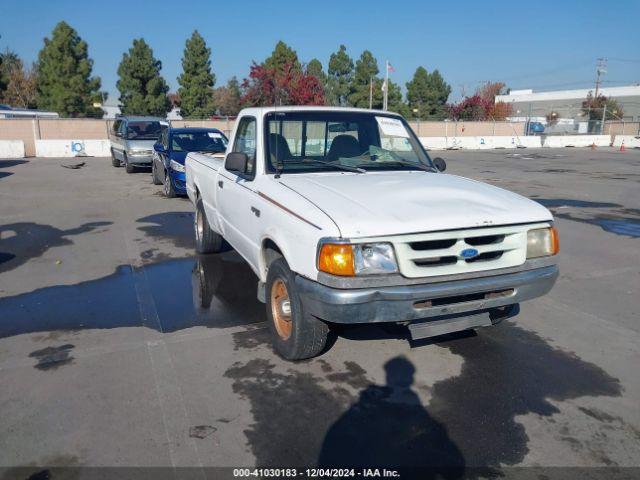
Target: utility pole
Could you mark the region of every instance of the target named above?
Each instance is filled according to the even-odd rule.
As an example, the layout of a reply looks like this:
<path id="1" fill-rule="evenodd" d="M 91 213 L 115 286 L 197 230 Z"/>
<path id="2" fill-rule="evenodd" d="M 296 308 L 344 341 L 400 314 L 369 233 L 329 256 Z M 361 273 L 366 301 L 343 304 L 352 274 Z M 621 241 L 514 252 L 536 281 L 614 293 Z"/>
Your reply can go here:
<path id="1" fill-rule="evenodd" d="M 601 83 L 601 75 L 607 74 L 606 65 L 607 67 L 607 62 L 606 58 L 597 58 L 596 72 L 595 93 L 594 98 L 597 99 Z"/>

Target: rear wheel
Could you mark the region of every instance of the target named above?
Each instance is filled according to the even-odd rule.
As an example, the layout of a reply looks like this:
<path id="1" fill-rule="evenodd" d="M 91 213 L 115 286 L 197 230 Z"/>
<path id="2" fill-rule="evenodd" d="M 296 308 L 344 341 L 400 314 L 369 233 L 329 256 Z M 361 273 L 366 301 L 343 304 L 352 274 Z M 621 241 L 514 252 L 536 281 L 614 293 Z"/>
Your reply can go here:
<path id="1" fill-rule="evenodd" d="M 269 267 L 266 284 L 267 302 L 266 308 L 275 351 L 286 360 L 299 360 L 308 358 L 318 355 L 326 345 L 329 329 L 326 323 L 306 312 L 298 294 L 295 282 L 295 277 L 284 258 L 278 258 L 272 262 Z"/>
<path id="2" fill-rule="evenodd" d="M 217 253 L 221 251 L 223 247 L 223 237 L 211 229 L 205 213 L 203 204 L 201 199 L 199 197 L 196 204 L 196 209 L 194 219 L 194 226 L 196 242 L 196 251 L 202 254 L 213 253 Z"/>
<path id="3" fill-rule="evenodd" d="M 135 168 L 128 160 L 126 153 L 124 155 L 124 163 L 126 172 L 130 174 L 135 172 Z"/>
<path id="4" fill-rule="evenodd" d="M 113 149 L 110 150 L 111 154 L 112 166 L 115 167 L 121 167 L 121 162 L 115 156 Z"/>

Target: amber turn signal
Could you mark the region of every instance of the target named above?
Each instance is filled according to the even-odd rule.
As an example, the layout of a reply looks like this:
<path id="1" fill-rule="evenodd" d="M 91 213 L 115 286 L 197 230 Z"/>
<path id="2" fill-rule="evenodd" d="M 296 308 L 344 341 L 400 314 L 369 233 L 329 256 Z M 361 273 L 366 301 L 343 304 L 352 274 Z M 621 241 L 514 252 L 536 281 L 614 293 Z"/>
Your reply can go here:
<path id="1" fill-rule="evenodd" d="M 355 276 L 353 249 L 351 245 L 345 244 L 332 244 L 328 243 L 321 246 L 318 258 L 318 268 L 320 271 L 339 276 Z"/>
<path id="2" fill-rule="evenodd" d="M 552 251 L 552 255 L 558 254 L 560 250 L 559 241 L 559 236 L 556 228 L 551 226 L 550 231 L 551 235 Z"/>

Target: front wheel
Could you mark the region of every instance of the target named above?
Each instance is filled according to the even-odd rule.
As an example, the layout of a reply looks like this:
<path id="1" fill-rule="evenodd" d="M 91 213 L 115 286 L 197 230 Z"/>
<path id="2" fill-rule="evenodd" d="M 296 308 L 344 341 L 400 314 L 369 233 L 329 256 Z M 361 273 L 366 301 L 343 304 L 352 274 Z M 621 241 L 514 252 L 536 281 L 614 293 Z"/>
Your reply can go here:
<path id="1" fill-rule="evenodd" d="M 177 195 L 176 191 L 170 176 L 168 170 L 165 174 L 164 183 L 164 193 L 167 198 L 175 198 Z"/>
<path id="2" fill-rule="evenodd" d="M 126 154 L 124 154 L 124 159 L 125 169 L 128 174 L 134 173 L 135 172 L 135 168 L 128 160 L 128 158 Z"/>
<path id="3" fill-rule="evenodd" d="M 121 163 L 120 160 L 117 159 L 114 153 L 113 149 L 111 149 L 111 154 L 112 166 L 115 167 L 121 167 Z"/>
<path id="4" fill-rule="evenodd" d="M 158 176 L 157 168 L 155 158 L 152 162 L 152 181 L 154 185 L 161 185 L 162 183 Z"/>
<path id="5" fill-rule="evenodd" d="M 205 213 L 202 200 L 198 197 L 194 219 L 194 224 L 196 244 L 196 251 L 201 254 L 214 253 L 219 253 L 223 247 L 223 240 L 222 236 L 211 229 Z"/>
<path id="6" fill-rule="evenodd" d="M 284 258 L 278 258 L 271 263 L 268 272 L 266 286 L 266 308 L 275 351 L 286 360 L 300 360 L 316 356 L 322 351 L 326 344 L 329 330 L 328 325 L 319 319 L 306 312 L 298 294 L 295 282 L 295 277 Z"/>

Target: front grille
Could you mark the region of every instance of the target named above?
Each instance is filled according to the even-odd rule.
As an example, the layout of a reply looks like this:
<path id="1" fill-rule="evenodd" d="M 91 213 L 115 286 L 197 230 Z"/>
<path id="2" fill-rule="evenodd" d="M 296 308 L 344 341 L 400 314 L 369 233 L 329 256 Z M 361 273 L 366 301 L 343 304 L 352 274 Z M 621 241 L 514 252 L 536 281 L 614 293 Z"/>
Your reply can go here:
<path id="1" fill-rule="evenodd" d="M 386 238 L 376 238 L 375 241 L 385 241 L 393 243 L 401 274 L 410 278 L 457 274 L 512 267 L 523 264 L 526 259 L 527 231 L 534 228 L 543 228 L 548 224 L 535 224 L 500 227 L 491 227 L 428 233 L 403 235 Z M 472 249 L 477 250 L 477 255 L 470 258 L 463 256 L 462 251 Z"/>
<path id="2" fill-rule="evenodd" d="M 425 300 L 414 302 L 414 308 L 419 309 L 452 305 L 482 300 L 497 299 L 495 298 L 508 297 L 514 295 L 514 289 L 505 289 L 503 290 L 484 292 L 438 298 L 429 300 Z"/>

